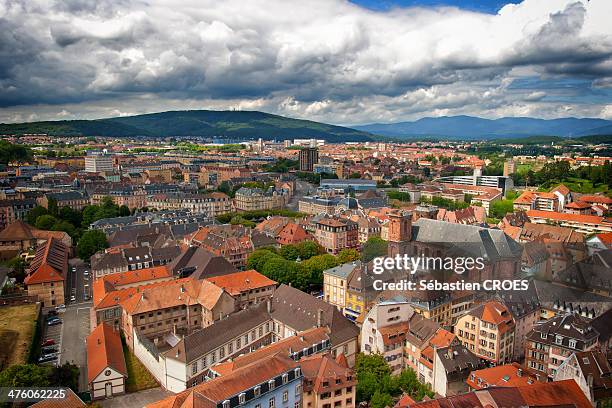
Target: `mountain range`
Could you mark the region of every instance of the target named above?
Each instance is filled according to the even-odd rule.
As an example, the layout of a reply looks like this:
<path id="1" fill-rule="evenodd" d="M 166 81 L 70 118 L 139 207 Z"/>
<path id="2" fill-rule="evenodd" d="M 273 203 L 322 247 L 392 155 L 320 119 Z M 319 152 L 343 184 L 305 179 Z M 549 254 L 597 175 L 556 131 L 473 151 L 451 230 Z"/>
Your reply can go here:
<path id="1" fill-rule="evenodd" d="M 561 138 L 601 135 L 612 138 L 612 120 L 584 118 L 540 119 L 524 117 L 507 117 L 499 119 L 487 119 L 469 116 L 429 117 L 413 121 L 383 124 L 379 123 L 347 127 L 285 117 L 257 111 L 227 111 L 191 110 L 187 111 L 171 111 L 131 116 L 89 120 L 71 120 L 0 124 L 0 134 L 48 134 L 54 136 L 75 136 L 79 135 L 121 137 L 205 137 L 209 138 L 282 140 L 300 138 L 311 138 L 324 139 L 329 142 L 370 141 L 390 138 L 401 139 L 416 139 L 427 138 L 480 140 L 485 139 L 510 139 L 534 136 L 556 136 Z"/>
<path id="2" fill-rule="evenodd" d="M 603 119 L 587 118 L 540 119 L 525 117 L 506 117 L 498 119 L 487 119 L 469 116 L 445 116 L 443 117 L 427 117 L 418 120 L 385 124 L 378 123 L 356 126 L 351 126 L 355 129 L 386 137 L 405 138 L 437 137 L 459 139 L 463 138 L 472 139 L 491 139 L 546 135 L 548 136 L 577 137 L 589 135 L 612 135 L 612 121 Z"/>
<path id="3" fill-rule="evenodd" d="M 294 119 L 257 111 L 226 111 L 193 110 L 189 111 L 171 111 L 141 115 L 91 120 L 70 120 L 35 122 L 12 124 L 0 124 L 0 134 L 37 134 L 41 133 L 57 136 L 73 136 L 77 135 L 123 137 L 145 136 L 150 137 L 202 137 L 236 139 L 254 139 L 261 138 L 269 140 L 274 139 L 279 140 L 301 138 L 313 138 L 324 139 L 330 142 L 361 141 L 373 140 L 372 135 L 365 132 L 345 127 L 331 125 L 313 121 Z"/>

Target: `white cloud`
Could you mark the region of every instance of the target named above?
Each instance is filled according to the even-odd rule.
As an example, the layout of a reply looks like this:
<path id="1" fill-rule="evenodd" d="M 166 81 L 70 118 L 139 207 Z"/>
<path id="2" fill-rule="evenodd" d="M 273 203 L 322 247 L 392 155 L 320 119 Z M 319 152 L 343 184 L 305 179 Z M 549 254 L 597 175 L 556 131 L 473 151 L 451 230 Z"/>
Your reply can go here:
<path id="1" fill-rule="evenodd" d="M 550 91 L 543 89 L 518 89 L 511 86 L 514 80 L 528 75 L 543 78 L 587 78 L 602 89 L 612 76 L 612 26 L 606 17 L 612 15 L 611 0 L 529 0 L 503 7 L 496 16 L 451 8 L 400 8 L 385 12 L 374 12 L 341 0 L 315 0 L 308 2 L 281 0 L 220 1 L 182 0 L 152 0 L 146 3 L 136 0 L 87 2 L 76 0 L 41 2 L 0 0 L 0 70 L 0 121 L 10 121 L 35 113 L 42 118 L 103 116 L 117 112 L 146 112 L 178 108 L 219 108 L 258 109 L 336 123 L 360 123 L 372 121 L 390 121 L 443 114 L 475 114 L 495 117 L 512 113 L 548 117 L 568 112 L 567 101 L 555 103 Z M 571 114 L 599 115 L 604 106 L 583 99 L 570 103 Z"/>

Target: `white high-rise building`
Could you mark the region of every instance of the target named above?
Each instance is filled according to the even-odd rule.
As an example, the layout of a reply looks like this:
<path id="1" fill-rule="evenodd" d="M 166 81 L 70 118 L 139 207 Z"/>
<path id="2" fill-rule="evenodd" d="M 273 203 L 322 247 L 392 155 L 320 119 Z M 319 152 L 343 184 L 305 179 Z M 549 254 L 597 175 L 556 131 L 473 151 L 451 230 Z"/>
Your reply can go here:
<path id="1" fill-rule="evenodd" d="M 99 154 L 97 155 L 87 155 L 85 158 L 85 171 L 93 173 L 104 172 L 113 172 L 113 161 L 111 155 Z"/>

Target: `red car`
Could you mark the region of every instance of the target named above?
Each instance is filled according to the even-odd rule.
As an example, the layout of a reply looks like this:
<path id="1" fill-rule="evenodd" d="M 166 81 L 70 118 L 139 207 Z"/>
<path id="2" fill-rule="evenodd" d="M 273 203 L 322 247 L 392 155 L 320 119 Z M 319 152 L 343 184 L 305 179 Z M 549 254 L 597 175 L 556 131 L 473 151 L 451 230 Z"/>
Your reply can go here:
<path id="1" fill-rule="evenodd" d="M 55 345 L 55 341 L 52 339 L 47 339 L 41 343 L 41 347 L 43 347 Z"/>

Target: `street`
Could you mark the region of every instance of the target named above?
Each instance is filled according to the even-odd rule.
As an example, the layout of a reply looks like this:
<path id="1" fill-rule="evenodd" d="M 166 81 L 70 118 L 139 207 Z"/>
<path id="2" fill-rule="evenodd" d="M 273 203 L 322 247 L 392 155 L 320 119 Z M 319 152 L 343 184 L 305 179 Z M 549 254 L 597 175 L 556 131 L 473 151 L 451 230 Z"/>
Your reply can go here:
<path id="1" fill-rule="evenodd" d="M 69 270 L 67 278 L 66 300 L 66 304 L 77 303 L 75 304 L 86 302 L 90 300 L 92 295 L 92 288 L 91 283 L 93 279 L 89 266 L 77 259 L 70 260 Z"/>
<path id="2" fill-rule="evenodd" d="M 62 339 L 60 361 L 61 365 L 67 362 L 77 365 L 80 370 L 79 387 L 80 391 L 87 391 L 87 367 L 86 344 L 86 338 L 90 331 L 90 316 L 89 316 L 91 304 L 79 304 L 67 306 L 66 310 L 61 316 L 63 320 L 62 329 Z"/>

